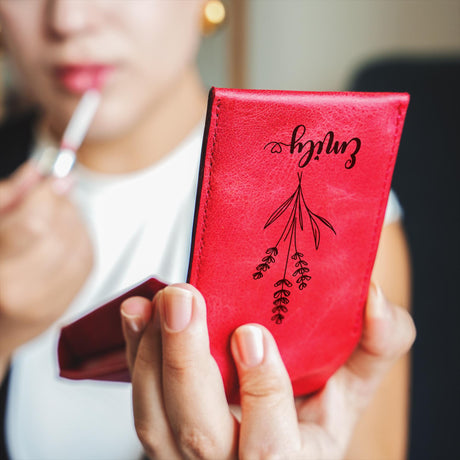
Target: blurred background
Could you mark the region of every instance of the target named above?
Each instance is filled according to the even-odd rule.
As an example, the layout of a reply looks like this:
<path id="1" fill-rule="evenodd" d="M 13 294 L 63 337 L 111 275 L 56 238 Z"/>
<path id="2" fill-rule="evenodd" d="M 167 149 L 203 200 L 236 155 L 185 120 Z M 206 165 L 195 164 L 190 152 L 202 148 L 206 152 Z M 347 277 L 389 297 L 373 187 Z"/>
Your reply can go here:
<path id="1" fill-rule="evenodd" d="M 460 368 L 460 343 L 457 329 L 460 322 L 460 304 L 456 289 L 460 275 L 460 187 L 460 0 L 225 0 L 226 19 L 218 29 L 204 38 L 198 59 L 207 86 L 324 91 L 361 90 L 366 91 L 407 91 L 412 95 L 402 139 L 393 184 L 404 209 L 404 221 L 413 260 L 413 313 L 419 333 L 412 354 L 410 459 L 445 459 L 455 457 L 457 446 Z M 4 58 L 0 58 L 0 99 L 15 109 L 21 104 L 14 96 L 14 83 Z"/>
<path id="2" fill-rule="evenodd" d="M 199 59 L 205 80 L 209 85 L 260 88 L 304 90 L 343 90 L 347 88 L 357 69 L 370 60 L 392 55 L 429 56 L 460 56 L 460 0 L 229 0 L 223 3 L 227 6 L 228 20 L 220 31 L 204 40 Z M 240 69 L 231 69 L 236 64 Z"/>

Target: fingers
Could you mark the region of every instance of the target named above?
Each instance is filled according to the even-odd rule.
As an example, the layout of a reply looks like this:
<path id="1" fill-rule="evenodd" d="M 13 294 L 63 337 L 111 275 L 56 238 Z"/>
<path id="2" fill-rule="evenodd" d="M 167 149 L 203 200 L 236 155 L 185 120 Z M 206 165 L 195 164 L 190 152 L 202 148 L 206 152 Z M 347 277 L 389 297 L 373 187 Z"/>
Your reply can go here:
<path id="1" fill-rule="evenodd" d="M 180 457 L 166 414 L 163 398 L 162 375 L 162 354 L 161 337 L 157 299 L 158 293 L 152 302 L 146 299 L 137 297 L 125 300 L 121 308 L 123 329 L 127 346 L 127 357 L 132 377 L 133 409 L 136 431 L 149 457 L 173 459 Z"/>
<path id="2" fill-rule="evenodd" d="M 46 178 L 35 184 L 17 203 L 2 214 L 0 220 L 0 312 L 24 323 L 33 323 L 40 327 L 55 320 L 69 304 L 78 291 L 92 268 L 92 245 L 84 224 L 78 211 L 68 198 L 62 194 L 69 190 L 72 181 L 68 179 L 56 182 L 53 178 Z"/>
<path id="3" fill-rule="evenodd" d="M 127 359 L 130 372 L 132 373 L 137 352 L 140 340 L 145 329 L 152 316 L 153 308 L 152 301 L 142 297 L 131 297 L 124 301 L 121 305 L 122 326 L 127 348 Z"/>
<path id="4" fill-rule="evenodd" d="M 381 291 L 375 284 L 371 283 L 368 296 L 361 340 L 356 349 L 342 368 L 330 379 L 323 392 L 305 404 L 304 408 L 299 411 L 301 421 L 308 421 L 307 411 L 313 404 L 317 404 L 322 413 L 321 424 L 331 433 L 340 432 L 341 436 L 338 443 L 343 450 L 348 442 L 351 435 L 351 431 L 363 410 L 368 406 L 384 376 L 399 357 L 407 352 L 415 339 L 415 329 L 414 324 L 408 312 L 404 309 L 394 305 L 387 301 Z M 342 409 L 332 410 L 331 404 Z M 325 401 L 328 401 L 329 409 L 326 408 Z M 340 429 L 340 427 L 348 427 L 348 430 Z"/>
<path id="5" fill-rule="evenodd" d="M 29 190 L 40 181 L 41 175 L 35 166 L 30 162 L 26 162 L 13 173 L 13 175 L 9 178 L 0 182 L 0 214 L 6 211 L 15 205 L 22 197 Z"/>
<path id="6" fill-rule="evenodd" d="M 278 351 L 275 341 L 269 332 L 264 328 L 258 325 L 245 325 L 237 329 L 232 338 L 231 347 L 239 377 L 242 414 L 240 440 L 240 456 L 244 458 L 279 457 L 289 458 L 289 452 L 295 453 L 300 447 L 300 437 L 291 383 Z"/>
<path id="7" fill-rule="evenodd" d="M 197 290 L 187 285 L 168 286 L 155 296 L 153 303 L 141 298 L 132 298 L 125 301 L 121 307 L 124 334 L 127 342 L 127 354 L 132 374 L 134 415 L 137 433 L 148 454 L 156 458 L 227 458 L 236 457 L 238 426 L 228 407 L 219 370 L 210 353 L 206 321 L 206 307 L 202 297 Z"/>
<path id="8" fill-rule="evenodd" d="M 361 340 L 357 348 L 346 363 L 345 370 L 349 372 L 354 376 L 368 382 L 378 383 L 386 372 L 397 359 L 408 351 L 414 342 L 416 333 L 413 321 L 409 313 L 404 309 L 394 305 L 387 301 L 379 287 L 371 283 L 365 312 L 365 316 Z"/>
<path id="9" fill-rule="evenodd" d="M 341 458 L 345 452 L 356 423 L 363 411 L 369 404 L 384 376 L 399 357 L 408 351 L 415 338 L 415 328 L 412 320 L 407 311 L 388 302 L 378 287 L 372 283 L 370 287 L 366 307 L 362 334 L 360 342 L 348 360 L 330 379 L 321 391 L 307 398 L 298 399 L 298 415 L 304 439 L 310 440 L 311 446 L 319 451 L 315 458 L 320 458 L 320 452 L 328 452 L 328 458 Z M 315 427 L 323 429 L 320 437 Z"/>
<path id="10" fill-rule="evenodd" d="M 200 293 L 192 286 L 184 284 L 166 287 L 157 298 L 161 322 L 163 358 L 163 388 L 166 411 L 179 448 L 184 455 L 189 458 L 228 458 L 236 455 L 238 427 L 237 423 L 230 412 L 226 399 L 219 369 L 210 353 L 206 317 L 206 308 L 204 300 Z"/>
<path id="11" fill-rule="evenodd" d="M 305 400 L 296 411 L 290 381 L 273 338 L 265 328 L 257 325 L 246 325 L 237 329 L 232 337 L 231 348 L 239 376 L 241 400 L 241 425 L 239 430 L 226 402 L 220 374 L 210 353 L 206 321 L 206 310 L 203 298 L 195 289 L 187 285 L 165 287 L 154 299 L 155 314 L 152 321 L 151 304 L 144 299 L 132 299 L 123 305 L 125 334 L 128 344 L 128 359 L 132 368 L 134 409 L 137 430 L 140 438 L 150 455 L 160 458 L 226 458 L 237 456 L 244 458 L 275 456 L 293 457 L 305 445 L 313 451 L 334 453 L 335 457 L 343 453 L 358 415 L 369 402 L 384 374 L 396 359 L 408 350 L 415 337 L 415 330 L 410 316 L 404 310 L 389 304 L 374 286 L 370 290 L 361 342 L 346 364 L 331 378 L 324 391 Z M 148 324 L 141 340 L 137 335 L 147 320 Z M 131 320 L 131 333 L 125 328 Z M 299 420 L 303 429 L 300 433 Z"/>
<path id="12" fill-rule="evenodd" d="M 0 222 L 0 244 L 3 251 L 7 250 L 10 254 L 21 249 L 25 249 L 28 245 L 43 237 L 53 234 L 57 222 L 67 226 L 74 224 L 75 219 L 72 214 L 76 215 L 70 202 L 63 196 L 72 188 L 73 180 L 70 176 L 62 179 L 48 178 L 37 183 L 25 193 L 19 194 L 15 191 L 6 193 L 7 197 L 3 204 L 3 211 Z M 8 184 L 7 188 L 16 189 L 14 185 Z M 3 256 L 8 255 L 3 252 Z"/>

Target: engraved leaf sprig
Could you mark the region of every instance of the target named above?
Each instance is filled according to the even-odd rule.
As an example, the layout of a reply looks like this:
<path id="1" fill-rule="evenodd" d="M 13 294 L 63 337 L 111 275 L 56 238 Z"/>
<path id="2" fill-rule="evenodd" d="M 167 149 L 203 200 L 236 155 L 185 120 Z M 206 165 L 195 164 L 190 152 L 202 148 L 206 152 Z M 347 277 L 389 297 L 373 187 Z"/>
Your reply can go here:
<path id="1" fill-rule="evenodd" d="M 304 217 L 308 217 L 316 251 L 318 250 L 321 240 L 320 223 L 336 234 L 335 230 L 328 220 L 312 211 L 307 205 L 301 185 L 302 173 L 298 173 L 298 185 L 296 189 L 270 216 L 264 226 L 264 230 L 275 222 L 288 212 L 288 218 L 281 234 L 275 245 L 267 249 L 264 256 L 256 267 L 256 271 L 252 275 L 255 280 L 260 280 L 276 261 L 282 242 L 289 240 L 284 266 L 283 277 L 274 283 L 275 290 L 274 297 L 271 320 L 278 324 L 282 323 L 288 310 L 289 298 L 293 284 L 288 277 L 288 267 L 290 258 L 295 267 L 291 275 L 295 280 L 299 291 L 305 289 L 311 279 L 310 270 L 302 252 L 298 250 L 297 229 L 304 230 Z"/>

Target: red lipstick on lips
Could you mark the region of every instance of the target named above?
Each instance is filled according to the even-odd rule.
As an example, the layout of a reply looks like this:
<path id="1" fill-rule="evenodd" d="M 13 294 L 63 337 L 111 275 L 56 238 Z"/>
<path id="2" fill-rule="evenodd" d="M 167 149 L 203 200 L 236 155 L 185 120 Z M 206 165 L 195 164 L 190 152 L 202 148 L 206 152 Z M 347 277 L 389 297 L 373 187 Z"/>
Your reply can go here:
<path id="1" fill-rule="evenodd" d="M 55 75 L 60 85 L 61 85 L 67 90 L 73 93 L 81 94 L 90 89 L 96 89 L 101 90 L 107 79 L 114 69 L 114 67 L 110 65 L 100 64 L 74 64 L 68 65 L 57 66 L 55 69 Z"/>

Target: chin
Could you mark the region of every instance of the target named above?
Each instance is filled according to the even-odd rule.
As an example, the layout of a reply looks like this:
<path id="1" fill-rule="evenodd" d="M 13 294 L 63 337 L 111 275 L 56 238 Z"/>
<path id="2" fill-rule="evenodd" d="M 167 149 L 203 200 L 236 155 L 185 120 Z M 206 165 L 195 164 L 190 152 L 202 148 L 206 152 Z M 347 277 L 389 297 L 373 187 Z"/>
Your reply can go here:
<path id="1" fill-rule="evenodd" d="M 118 139 L 123 137 L 129 130 L 124 123 L 119 122 L 112 122 L 108 120 L 94 120 L 88 131 L 86 136 L 86 140 L 93 142 L 103 142 L 114 141 Z"/>
<path id="2" fill-rule="evenodd" d="M 91 141 L 100 142 L 113 141 L 124 137 L 134 130 L 140 121 L 140 117 L 136 117 L 132 110 L 111 109 L 106 106 L 102 106 L 97 113 L 91 125 L 86 138 Z"/>

